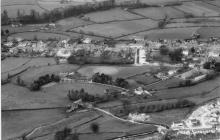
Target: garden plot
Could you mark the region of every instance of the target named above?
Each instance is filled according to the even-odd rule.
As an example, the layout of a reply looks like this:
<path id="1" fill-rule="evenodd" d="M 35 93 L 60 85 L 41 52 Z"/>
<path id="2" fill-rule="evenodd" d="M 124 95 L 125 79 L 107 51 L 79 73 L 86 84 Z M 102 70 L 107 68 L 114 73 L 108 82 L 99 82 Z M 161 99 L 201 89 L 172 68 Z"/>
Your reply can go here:
<path id="1" fill-rule="evenodd" d="M 95 12 L 91 13 L 85 15 L 85 18 L 89 18 L 92 22 L 93 21 L 100 23 L 104 22 L 113 21 L 128 20 L 141 18 L 140 16 L 133 14 L 119 8 L 115 8 L 117 9 L 106 10 L 108 11 Z"/>
<path id="2" fill-rule="evenodd" d="M 171 28 L 159 29 L 161 30 L 157 29 L 148 31 L 135 34 L 134 34 L 130 36 L 124 37 L 124 39 L 128 38 L 132 38 L 130 37 L 134 36 L 146 37 L 151 40 L 166 39 L 176 40 L 177 39 L 185 39 L 190 38 L 192 34 L 196 32 L 200 27 L 189 27 L 187 28 Z"/>
<path id="3" fill-rule="evenodd" d="M 46 32 L 48 33 L 44 32 L 23 32 L 21 33 L 16 33 L 11 35 L 10 37 L 14 38 L 15 37 L 24 38 L 22 39 L 33 40 L 36 36 L 37 38 L 37 39 L 41 40 L 45 40 L 50 38 L 65 39 L 69 38 L 69 37 L 68 35 L 53 33 Z"/>
<path id="4" fill-rule="evenodd" d="M 27 71 L 20 75 L 21 79 L 24 80 L 25 84 L 27 81 L 27 83 L 31 83 L 35 80 L 36 80 L 41 76 L 43 76 L 47 74 L 56 74 L 56 75 L 60 73 L 61 72 L 72 72 L 76 70 L 79 66 L 70 64 L 53 65 L 45 66 L 40 66 L 36 63 L 32 63 L 37 65 L 35 66 L 37 67 L 33 67 L 31 68 Z"/>
<path id="5" fill-rule="evenodd" d="M 140 31 L 145 30 L 152 28 L 158 27 L 157 26 L 157 22 L 153 21 L 149 19 L 144 19 L 142 20 L 124 21 L 118 22 L 114 22 L 103 24 L 97 24 L 89 25 L 84 27 L 80 27 L 75 29 L 74 30 L 78 32 L 83 32 L 92 34 L 93 33 L 98 35 L 102 35 L 108 37 L 115 37 L 128 34 L 131 33 Z"/>
<path id="6" fill-rule="evenodd" d="M 184 4 L 180 6 L 176 6 L 176 8 L 186 13 L 190 13 L 195 16 L 218 16 L 219 14 L 219 12 L 217 12 L 214 10 L 213 10 L 201 5 L 201 4 L 199 5 L 195 3 L 189 2 L 185 2 Z"/>
<path id="7" fill-rule="evenodd" d="M 120 77 L 123 78 L 127 78 L 131 76 L 133 76 L 137 74 L 141 74 L 147 72 L 152 72 L 150 71 L 159 69 L 159 67 L 151 66 L 146 66 L 148 65 L 142 66 L 110 66 L 100 65 L 98 66 L 85 66 L 78 70 L 79 73 L 86 76 L 91 77 L 92 77 L 93 74 L 97 73 L 97 72 L 106 74 L 112 76 L 114 78 Z"/>
<path id="8" fill-rule="evenodd" d="M 134 12 L 144 16 L 150 18 L 157 20 L 164 19 L 167 15 L 168 17 L 169 18 L 180 18 L 184 17 L 184 13 L 175 9 L 171 7 L 161 7 L 157 8 L 153 7 L 154 8 L 149 8 L 137 9 L 133 10 Z"/>
<path id="9" fill-rule="evenodd" d="M 36 5 L 27 5 L 23 4 L 25 5 L 18 5 L 2 6 L 1 8 L 1 12 L 4 12 L 2 11 L 7 10 L 8 14 L 8 17 L 11 18 L 16 18 L 17 16 L 17 11 L 20 10 L 20 12 L 24 14 L 25 15 L 30 15 L 32 9 L 33 10 L 34 10 L 40 13 L 40 14 L 44 12 L 46 10 L 44 10 Z"/>

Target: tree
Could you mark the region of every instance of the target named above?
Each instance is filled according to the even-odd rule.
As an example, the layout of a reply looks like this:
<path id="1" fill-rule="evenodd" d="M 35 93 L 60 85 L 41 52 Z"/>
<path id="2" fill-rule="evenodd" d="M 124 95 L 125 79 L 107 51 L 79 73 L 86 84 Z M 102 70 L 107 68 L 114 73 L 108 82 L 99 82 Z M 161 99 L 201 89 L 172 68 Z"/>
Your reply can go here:
<path id="1" fill-rule="evenodd" d="M 8 36 L 9 33 L 9 30 L 7 29 L 6 28 L 5 32 Z"/>
<path id="2" fill-rule="evenodd" d="M 122 78 L 117 78 L 115 81 L 115 85 L 120 87 L 124 88 L 128 87 L 129 83 L 124 79 Z"/>
<path id="3" fill-rule="evenodd" d="M 19 8 L 17 11 L 17 18 L 20 19 L 21 17 L 21 13 Z"/>
<path id="4" fill-rule="evenodd" d="M 172 61 L 179 62 L 183 61 L 182 60 L 183 54 L 182 53 L 182 49 L 180 48 L 178 49 L 174 49 L 176 50 L 172 51 L 169 53 L 169 57 L 170 57 Z"/>
<path id="5" fill-rule="evenodd" d="M 4 25 L 9 23 L 9 19 L 7 9 L 6 11 L 5 9 L 1 15 L 1 20 L 3 25 Z"/>
<path id="6" fill-rule="evenodd" d="M 190 50 L 192 54 L 193 53 L 194 54 L 196 50 L 195 49 L 193 46 Z"/>
<path id="7" fill-rule="evenodd" d="M 203 68 L 206 69 L 210 69 L 211 67 L 211 62 L 206 62 L 203 64 Z"/>
<path id="8" fill-rule="evenodd" d="M 126 99 L 122 99 L 124 100 L 121 100 L 123 109 L 124 109 L 125 114 L 128 114 L 130 109 L 130 101 Z"/>
<path id="9" fill-rule="evenodd" d="M 91 129 L 93 133 L 98 133 L 99 131 L 99 124 L 97 123 L 93 123 L 90 125 L 90 129 Z"/>
<path id="10" fill-rule="evenodd" d="M 4 30 L 1 30 L 1 36 L 4 36 L 5 34 Z"/>
<path id="11" fill-rule="evenodd" d="M 66 128 L 66 126 L 63 130 L 59 131 L 57 131 L 54 137 L 55 140 L 65 140 L 65 138 L 66 138 L 70 135 L 71 131 L 71 129 L 70 128 Z"/>
<path id="12" fill-rule="evenodd" d="M 16 80 L 17 84 L 20 85 L 21 84 L 21 80 L 19 75 Z"/>
<path id="13" fill-rule="evenodd" d="M 164 45 L 160 46 L 160 54 L 163 55 L 167 55 L 169 51 L 168 47 Z"/>

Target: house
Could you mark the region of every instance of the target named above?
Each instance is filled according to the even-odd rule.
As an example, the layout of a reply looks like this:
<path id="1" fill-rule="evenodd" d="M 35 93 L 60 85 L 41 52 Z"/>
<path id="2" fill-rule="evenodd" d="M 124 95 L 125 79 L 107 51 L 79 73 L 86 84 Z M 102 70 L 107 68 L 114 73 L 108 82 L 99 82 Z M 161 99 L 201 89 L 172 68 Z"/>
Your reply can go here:
<path id="1" fill-rule="evenodd" d="M 134 92 L 135 94 L 140 95 L 148 95 L 152 96 L 152 94 L 146 90 L 145 90 L 141 87 L 139 87 L 135 89 Z"/>
<path id="2" fill-rule="evenodd" d="M 147 115 L 144 113 L 139 114 L 137 113 L 131 114 L 133 113 L 129 113 L 128 118 L 133 121 L 144 122 L 145 121 L 149 121 L 150 117 L 151 116 Z"/>
<path id="3" fill-rule="evenodd" d="M 185 127 L 184 123 L 182 122 L 173 122 L 173 125 L 172 123 L 171 128 L 174 130 L 178 130 L 186 128 Z"/>
<path id="4" fill-rule="evenodd" d="M 85 38 L 85 40 L 84 38 L 82 42 L 86 44 L 90 44 L 92 40 L 91 38 Z"/>

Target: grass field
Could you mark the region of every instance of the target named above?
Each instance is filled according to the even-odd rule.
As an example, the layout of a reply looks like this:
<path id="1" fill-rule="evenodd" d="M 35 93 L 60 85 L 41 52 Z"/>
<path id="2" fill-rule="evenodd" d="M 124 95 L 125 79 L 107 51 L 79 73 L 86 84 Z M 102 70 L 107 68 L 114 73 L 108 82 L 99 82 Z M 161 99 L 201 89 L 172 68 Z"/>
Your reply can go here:
<path id="1" fill-rule="evenodd" d="M 115 8 L 117 9 L 106 10 L 108 11 L 95 12 L 91 13 L 85 15 L 85 17 L 89 18 L 91 21 L 100 22 L 100 23 L 103 22 L 113 21 L 118 20 L 118 21 L 122 20 L 126 20 L 135 19 L 141 18 L 141 16 L 136 15 L 123 10 L 119 8 Z"/>
<path id="2" fill-rule="evenodd" d="M 186 87 L 170 89 L 158 91 L 156 94 L 157 96 L 163 99 L 176 98 L 183 98 L 193 96 L 197 96 L 203 94 L 205 94 L 211 90 L 215 89 L 218 85 L 219 86 L 220 77 L 218 77 L 215 79 L 210 81 L 206 81 L 190 87 Z M 215 90 L 217 91 L 215 92 L 220 93 L 220 89 L 219 88 Z M 219 94 L 218 95 L 219 97 Z"/>
<path id="3" fill-rule="evenodd" d="M 138 83 L 145 85 L 158 81 L 159 79 L 156 78 L 152 75 L 147 76 L 149 75 L 138 75 L 136 76 L 129 78 L 133 80 L 134 80 Z"/>
<path id="4" fill-rule="evenodd" d="M 129 38 L 133 36 L 137 36 L 146 37 L 151 40 L 165 39 L 169 39 L 173 40 L 178 39 L 185 39 L 190 37 L 193 33 L 197 31 L 198 28 L 199 30 L 199 27 L 190 27 L 186 28 L 173 28 L 157 29 L 149 31 L 139 33 L 128 36 L 123 37 L 123 39 Z M 122 39 L 121 37 L 120 39 Z"/>
<path id="5" fill-rule="evenodd" d="M 171 7 L 161 7 L 157 8 L 153 7 L 154 8 L 148 8 L 138 9 L 132 10 L 136 13 L 143 15 L 143 16 L 157 20 L 164 19 L 166 15 L 167 16 L 169 17 L 167 18 L 180 18 L 184 17 L 184 13 L 175 9 Z"/>
<path id="6" fill-rule="evenodd" d="M 1 7 L 1 12 L 4 12 L 2 11 L 7 10 L 8 14 L 9 17 L 12 18 L 16 18 L 17 16 L 17 11 L 20 10 L 20 12 L 24 14 L 25 15 L 30 15 L 32 9 L 40 13 L 40 14 L 46 11 L 36 5 L 33 4 L 32 6 L 32 4 L 28 5 L 29 4 L 25 4 L 23 5 L 15 5 L 5 6 Z"/>
<path id="7" fill-rule="evenodd" d="M 58 27 L 59 28 L 64 31 L 68 29 L 75 28 L 73 27 L 83 26 L 89 24 L 93 23 L 92 22 L 83 20 L 75 17 L 69 17 L 71 18 L 67 18 L 57 21 L 56 23 Z"/>
<path id="8" fill-rule="evenodd" d="M 12 70 L 16 69 L 18 67 L 23 65 L 27 63 L 32 59 L 28 58 L 16 58 L 10 57 L 12 58 L 6 58 L 5 60 L 1 61 L 1 73 L 5 73 Z"/>
<path id="9" fill-rule="evenodd" d="M 11 37 L 18 37 L 29 40 L 33 40 L 34 37 L 38 37 L 36 38 L 40 40 L 45 40 L 49 38 L 65 39 L 68 39 L 69 37 L 69 36 L 61 34 L 52 33 L 36 32 L 24 32 L 20 33 L 17 33 L 10 36 Z"/>
<path id="10" fill-rule="evenodd" d="M 39 67 L 35 67 L 31 68 L 27 71 L 20 75 L 21 79 L 24 80 L 25 83 L 31 83 L 35 80 L 36 80 L 41 76 L 48 74 L 54 74 L 58 75 L 61 72 L 72 72 L 76 70 L 79 66 L 75 65 L 66 64 L 62 64 L 60 65 L 47 66 Z M 32 63 L 35 64 L 37 65 L 37 63 Z"/>
<path id="11" fill-rule="evenodd" d="M 198 33 L 200 34 L 202 38 L 215 37 L 220 37 L 220 27 L 202 27 L 198 29 L 197 32 Z"/>
<path id="12" fill-rule="evenodd" d="M 93 33 L 98 35 L 102 35 L 108 37 L 115 37 L 131 33 L 139 31 L 145 30 L 156 27 L 157 26 L 157 22 L 153 21 L 149 19 L 145 19 L 141 20 L 137 20 L 129 21 L 114 22 L 103 24 L 97 24 L 89 25 L 84 27 L 80 27 L 73 30 L 80 32 L 81 31 L 88 33 Z"/>
<path id="13" fill-rule="evenodd" d="M 31 131 L 34 128 L 38 126 L 55 122 L 62 119 L 66 117 L 65 111 L 62 109 L 55 109 L 53 110 L 41 110 L 35 111 L 37 110 L 31 111 L 20 111 L 6 112 L 2 112 L 2 139 L 7 139 L 19 136 L 21 136 L 23 133 Z"/>
<path id="14" fill-rule="evenodd" d="M 184 4 L 180 6 L 176 6 L 176 8 L 186 13 L 190 13 L 194 15 L 195 16 L 218 16 L 219 14 L 219 12 L 218 12 L 207 7 L 206 7 L 200 3 L 200 5 L 195 3 L 189 2 L 185 2 Z"/>
<path id="15" fill-rule="evenodd" d="M 147 115 L 150 115 L 150 122 L 160 123 L 165 124 L 170 126 L 173 122 L 177 122 L 183 120 L 186 116 L 189 112 L 190 114 L 191 109 L 189 108 L 184 108 L 182 109 L 176 109 L 168 110 L 156 113 L 147 113 Z"/>
<path id="16" fill-rule="evenodd" d="M 35 0 L 2 0 L 1 3 L 2 6 L 11 5 L 20 5 L 31 4 L 35 4 Z"/>
<path id="17" fill-rule="evenodd" d="M 34 66 L 34 67 L 37 66 L 47 66 L 48 64 L 48 63 L 52 65 L 52 64 L 56 64 L 55 60 L 53 59 L 55 58 L 25 58 L 19 57 L 21 58 L 10 57 L 12 58 L 7 58 L 6 60 L 2 61 L 2 72 L 1 79 L 6 79 L 8 77 L 8 73 L 9 75 L 13 75 L 17 73 L 21 72 L 21 71 Z"/>
<path id="18" fill-rule="evenodd" d="M 122 78 L 126 78 L 130 76 L 137 75 L 135 74 L 140 74 L 145 72 L 149 72 L 153 70 L 159 69 L 159 67 L 151 66 L 120 66 L 115 66 L 101 65 L 97 66 L 85 66 L 77 71 L 83 75 L 90 77 L 94 74 L 98 72 L 110 75 L 114 78 L 120 77 Z"/>

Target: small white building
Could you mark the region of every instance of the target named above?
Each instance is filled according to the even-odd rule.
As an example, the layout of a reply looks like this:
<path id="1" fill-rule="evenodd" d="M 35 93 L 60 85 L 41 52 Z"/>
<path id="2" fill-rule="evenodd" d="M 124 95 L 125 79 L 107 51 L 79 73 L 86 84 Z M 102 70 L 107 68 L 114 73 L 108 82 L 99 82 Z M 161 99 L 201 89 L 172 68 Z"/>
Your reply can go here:
<path id="1" fill-rule="evenodd" d="M 147 115 L 144 113 L 139 114 L 137 113 L 131 114 L 133 113 L 129 113 L 128 118 L 133 121 L 139 121 L 140 122 L 149 121 L 150 117 L 151 116 Z"/>

